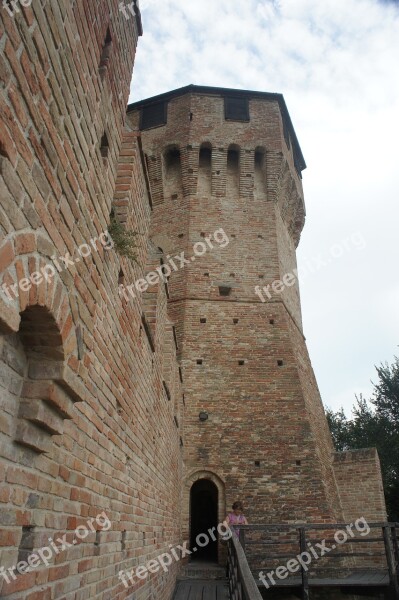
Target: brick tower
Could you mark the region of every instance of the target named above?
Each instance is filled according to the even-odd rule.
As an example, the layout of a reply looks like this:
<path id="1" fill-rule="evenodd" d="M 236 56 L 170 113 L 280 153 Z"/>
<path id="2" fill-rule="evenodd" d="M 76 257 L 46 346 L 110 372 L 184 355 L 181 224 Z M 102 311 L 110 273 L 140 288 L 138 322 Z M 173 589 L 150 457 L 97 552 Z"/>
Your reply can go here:
<path id="1" fill-rule="evenodd" d="M 163 251 L 165 260 L 184 251 L 190 263 L 169 275 L 169 314 L 175 322 L 185 388 L 183 534 L 192 536 L 217 518 L 221 519 L 234 500 L 243 499 L 251 522 L 336 521 L 351 517 L 349 506 L 343 506 L 334 472 L 334 456 L 332 443 L 302 329 L 299 288 L 296 273 L 296 250 L 304 223 L 305 213 L 301 172 L 306 166 L 282 95 L 276 94 L 190 86 L 129 106 L 128 124 L 141 132 L 153 201 L 151 238 Z M 264 303 L 255 292 L 256 286 L 264 287 L 280 280 L 284 281 L 263 297 Z M 207 243 L 220 228 L 230 243 Z M 194 247 L 205 252 L 191 261 Z M 200 515 L 210 514 L 208 524 Z"/>
<path id="2" fill-rule="evenodd" d="M 263 304 L 253 291 L 295 269 L 295 251 L 304 217 L 300 172 L 304 163 L 282 96 L 191 87 L 131 107 L 126 120 L 126 105 L 138 39 L 143 32 L 138 0 L 0 2 L 1 44 L 0 159 L 0 598 L 12 599 L 171 600 L 181 562 L 138 576 L 141 568 L 223 517 L 228 504 L 242 497 L 251 521 L 355 519 L 385 520 L 376 452 L 364 451 L 334 455 L 302 335 L 298 289 L 293 285 Z M 114 216 L 126 229 L 139 231 L 136 263 L 109 235 Z M 166 286 L 152 272 L 162 268 L 172 272 Z M 119 294 L 124 282 L 137 286 L 135 296 Z M 41 548 L 48 557 L 51 539 L 51 558 L 37 562 Z M 151 287 L 141 278 L 151 272 Z M 208 550 L 216 558 L 217 547 Z"/>

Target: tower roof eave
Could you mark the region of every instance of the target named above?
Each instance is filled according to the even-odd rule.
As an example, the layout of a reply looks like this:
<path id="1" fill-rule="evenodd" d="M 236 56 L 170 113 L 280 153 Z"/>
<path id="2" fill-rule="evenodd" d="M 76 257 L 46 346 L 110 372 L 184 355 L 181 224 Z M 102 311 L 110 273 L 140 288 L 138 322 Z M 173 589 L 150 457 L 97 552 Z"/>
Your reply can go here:
<path id="1" fill-rule="evenodd" d="M 252 99 L 257 99 L 273 100 L 278 102 L 284 123 L 290 135 L 300 170 L 303 171 L 307 166 L 300 146 L 289 114 L 283 94 L 275 93 L 236 89 L 206 86 L 200 86 L 191 84 L 186 86 L 152 97 L 129 104 L 127 108 L 127 113 L 156 103 L 163 102 L 191 93 L 209 95 L 219 95 L 223 96 L 227 95 L 242 96 Z"/>

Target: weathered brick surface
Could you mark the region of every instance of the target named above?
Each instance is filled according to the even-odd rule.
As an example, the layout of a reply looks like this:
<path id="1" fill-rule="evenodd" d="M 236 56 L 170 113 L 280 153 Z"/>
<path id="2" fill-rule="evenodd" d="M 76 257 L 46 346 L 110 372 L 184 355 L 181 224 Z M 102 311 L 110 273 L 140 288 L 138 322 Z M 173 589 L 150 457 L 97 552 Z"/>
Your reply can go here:
<path id="1" fill-rule="evenodd" d="M 0 68 L 4 85 L 1 96 L 0 207 L 0 283 L 9 286 L 0 291 L 0 433 L 1 437 L 0 488 L 0 566 L 8 567 L 17 564 L 24 527 L 32 527 L 31 548 L 36 549 L 48 544 L 48 538 L 66 535 L 71 543 L 74 529 L 105 510 L 112 524 L 108 531 L 90 532 L 86 539 L 52 557 L 49 565 L 19 576 L 9 584 L 0 576 L 0 596 L 11 600 L 59 598 L 79 600 L 132 598 L 133 588 L 126 590 L 118 578 L 119 570 L 140 566 L 181 541 L 180 511 L 181 445 L 180 417 L 182 394 L 172 326 L 168 316 L 165 285 L 151 288 L 150 316 L 156 345 L 152 351 L 141 318 L 149 309 L 142 293 L 128 302 L 118 294 L 118 277 L 122 270 L 127 285 L 142 276 L 154 249 L 147 239 L 151 213 L 137 135 L 124 130 L 129 86 L 139 31 L 136 19 L 124 19 L 117 0 L 97 0 L 94 5 L 83 0 L 34 0 L 29 8 L 22 8 L 12 19 L 1 4 Z M 90 241 L 107 230 L 112 203 L 128 228 L 138 229 L 138 266 L 95 241 L 95 251 Z M 168 573 L 155 573 L 141 582 L 134 595 L 139 600 L 171 598 L 177 569 L 174 565 Z M 49 278 L 29 284 L 31 275 L 67 252 L 80 261 Z M 108 25 L 113 39 L 107 69 L 99 71 L 100 59 Z M 108 158 L 102 157 L 99 146 L 105 131 L 109 142 Z M 83 259 L 76 251 L 82 243 L 91 246 L 91 254 Z"/>
<path id="2" fill-rule="evenodd" d="M 189 492 L 194 482 L 202 478 L 214 481 L 219 493 L 218 519 L 238 496 L 246 502 L 250 521 L 336 521 L 349 516 L 354 490 L 338 496 L 351 471 L 336 458 L 334 478 L 332 446 L 302 332 L 299 291 L 297 284 L 263 305 L 254 294 L 254 287 L 272 282 L 296 268 L 295 250 L 305 220 L 302 188 L 277 99 L 250 99 L 250 123 L 225 122 L 221 95 L 188 93 L 170 101 L 167 126 L 138 133 L 138 112 L 131 109 L 127 128 L 125 112 L 140 23 L 119 13 L 119 0 L 98 0 L 93 7 L 83 0 L 35 0 L 12 17 L 1 5 L 0 70 L 2 75 L 0 169 L 0 566 L 13 566 L 26 553 L 59 536 L 72 543 L 75 529 L 104 511 L 112 522 L 109 531 L 90 531 L 86 538 L 54 555 L 49 563 L 8 583 L 0 578 L 0 597 L 16 599 L 120 600 L 133 596 L 118 579 L 118 571 L 143 565 L 189 535 Z M 130 286 L 139 279 L 184 252 L 193 257 L 193 247 L 222 228 L 227 236 L 183 268 L 174 269 L 168 282 L 159 281 L 133 295 L 119 292 L 119 285 Z M 127 229 L 138 231 L 137 264 L 104 247 L 97 238 L 108 229 L 111 207 Z M 171 600 L 178 566 L 174 564 L 167 573 L 153 573 L 134 590 L 136 600 Z M 377 462 L 365 460 L 355 462 L 359 478 L 363 468 L 377 481 Z M 380 487 L 371 511 L 377 517 L 384 510 Z M 49 279 L 39 274 L 50 263 L 57 268 Z M 222 298 L 219 287 L 231 287 L 231 295 Z M 58 267 L 69 253 L 74 265 Z M 210 418 L 201 424 L 197 416 L 204 409 Z M 85 257 L 76 252 L 84 243 L 90 251 Z M 103 48 L 109 27 L 113 45 Z"/>
<path id="3" fill-rule="evenodd" d="M 386 519 L 386 510 L 378 452 L 374 449 L 363 449 L 338 453 L 334 454 L 334 472 L 339 488 L 345 518 L 349 521 L 366 515 L 369 521 L 380 522 Z"/>
<path id="4" fill-rule="evenodd" d="M 194 245 L 222 227 L 229 239 L 229 244 L 223 248 L 218 244 L 170 277 L 171 314 L 177 326 L 179 353 L 183 365 L 186 407 L 184 423 L 185 441 L 184 458 L 183 533 L 189 536 L 189 509 L 191 485 L 199 478 L 209 479 L 216 484 L 219 494 L 219 518 L 238 497 L 245 502 L 247 515 L 252 522 L 335 522 L 354 517 L 359 509 L 355 499 L 350 513 L 345 495 L 345 475 L 336 480 L 333 467 L 333 446 L 302 330 L 299 288 L 296 284 L 262 304 L 255 294 L 254 287 L 270 284 L 296 269 L 296 248 L 304 222 L 303 186 L 295 167 L 292 143 L 287 147 L 278 99 L 250 97 L 250 122 L 228 122 L 224 118 L 223 92 L 216 90 L 205 92 L 190 89 L 168 99 L 168 124 L 141 132 L 144 152 L 158 169 L 150 172 L 150 183 L 158 195 L 151 225 L 151 237 L 167 256 L 184 252 L 191 258 Z M 367 495 L 360 516 L 385 518 L 384 503 L 367 505 Z M 132 128 L 139 128 L 139 112 L 145 101 L 129 108 L 128 115 Z M 228 297 L 220 296 L 219 286 L 228 286 L 232 290 Z M 210 418 L 203 423 L 199 420 L 199 411 L 206 411 Z M 170 145 L 174 146 L 175 160 L 170 164 Z M 375 469 L 371 485 L 379 488 Z M 159 178 L 159 164 L 163 173 L 162 187 Z M 176 148 L 180 149 L 180 165 L 176 153 Z"/>

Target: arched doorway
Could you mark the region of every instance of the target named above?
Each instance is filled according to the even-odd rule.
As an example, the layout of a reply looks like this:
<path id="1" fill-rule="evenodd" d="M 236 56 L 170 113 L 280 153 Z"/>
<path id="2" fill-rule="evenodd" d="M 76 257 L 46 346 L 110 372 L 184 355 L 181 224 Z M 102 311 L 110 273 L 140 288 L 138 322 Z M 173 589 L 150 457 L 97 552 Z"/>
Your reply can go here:
<path id="1" fill-rule="evenodd" d="M 192 560 L 199 560 L 217 562 L 218 556 L 217 545 L 218 505 L 218 488 L 213 482 L 207 479 L 199 479 L 192 485 L 190 493 L 190 549 L 198 548 L 192 555 Z M 209 537 L 209 542 L 206 546 L 202 547 L 196 542 L 198 534 L 205 534 Z M 204 544 L 205 536 L 200 537 L 200 544 Z M 211 529 L 216 540 L 214 541 L 209 533 Z"/>

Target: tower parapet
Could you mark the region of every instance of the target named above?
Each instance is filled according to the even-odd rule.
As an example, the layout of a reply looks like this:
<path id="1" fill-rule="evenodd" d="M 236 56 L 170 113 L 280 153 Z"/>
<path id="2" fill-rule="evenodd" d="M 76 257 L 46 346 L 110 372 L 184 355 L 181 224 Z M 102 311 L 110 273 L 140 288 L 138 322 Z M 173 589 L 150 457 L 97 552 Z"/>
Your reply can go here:
<path id="1" fill-rule="evenodd" d="M 204 261 L 190 265 L 183 274 L 176 275 L 171 285 L 172 297 L 175 288 L 182 290 L 182 283 L 176 284 L 182 276 L 191 291 L 206 299 L 218 296 L 218 282 L 232 288 L 232 299 L 255 301 L 255 286 L 269 284 L 296 270 L 295 250 L 304 224 L 305 214 L 301 174 L 306 165 L 283 98 L 280 94 L 275 94 L 194 86 L 188 86 L 129 106 L 128 119 L 133 129 L 141 129 L 154 205 L 153 233 L 156 239 L 162 235 L 165 251 L 169 253 L 183 247 L 187 250 L 203 236 L 220 227 L 233 236 L 228 252 L 233 268 L 223 269 L 219 253 L 215 250 L 206 257 L 207 270 L 203 268 Z M 297 325 L 301 327 L 299 289 L 296 283 L 285 295 L 284 300 Z M 210 271 L 209 279 L 205 282 L 203 273 Z M 245 247 L 241 242 L 245 236 Z"/>

